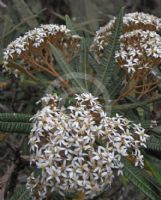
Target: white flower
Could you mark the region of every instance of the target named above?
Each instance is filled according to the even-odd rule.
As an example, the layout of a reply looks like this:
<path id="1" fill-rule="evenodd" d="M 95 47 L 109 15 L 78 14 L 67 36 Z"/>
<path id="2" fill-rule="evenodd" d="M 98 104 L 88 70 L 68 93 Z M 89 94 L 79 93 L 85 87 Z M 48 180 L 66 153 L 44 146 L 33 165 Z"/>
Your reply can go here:
<path id="1" fill-rule="evenodd" d="M 67 42 L 66 40 L 70 41 L 71 45 L 74 41 L 79 40 L 80 40 L 80 37 L 77 35 L 73 35 L 70 30 L 65 27 L 67 26 L 61 25 L 52 24 L 48 24 L 46 25 L 42 25 L 39 27 L 29 31 L 24 34 L 24 36 L 22 36 L 18 37 L 15 41 L 11 42 L 4 51 L 3 62 L 4 62 L 3 69 L 7 71 L 11 71 L 10 67 L 9 66 L 10 62 L 20 60 L 24 61 L 23 53 L 27 53 L 28 55 L 28 49 L 31 53 L 32 50 L 40 47 L 46 42 L 48 41 L 50 42 L 51 37 L 55 36 L 55 37 L 60 34 L 61 34 L 61 44 L 60 44 L 63 48 L 67 48 Z M 13 73 L 17 74 L 16 72 L 17 68 L 16 70 L 11 70 L 14 72 Z M 78 42 L 76 42 L 77 47 L 79 46 Z"/>
<path id="2" fill-rule="evenodd" d="M 135 157 L 135 165 L 143 167 L 143 156 L 139 148 L 140 146 L 144 146 L 148 137 L 145 133 L 141 125 L 137 125 L 117 114 L 115 117 L 107 117 L 107 114 L 103 110 L 101 105 L 98 101 L 98 98 L 92 96 L 92 94 L 85 93 L 75 96 L 76 104 L 63 109 L 58 107 L 59 98 L 56 94 L 52 96 L 48 94 L 39 101 L 44 106 L 32 119 L 34 124 L 30 136 L 29 142 L 31 146 L 31 150 L 32 154 L 31 161 L 35 163 L 36 167 L 40 170 L 40 176 L 36 177 L 32 174 L 28 181 L 27 187 L 30 189 L 33 199 L 45 199 L 48 192 L 58 191 L 64 197 L 67 191 L 75 192 L 78 190 L 83 192 L 85 196 L 85 199 L 90 199 L 98 195 L 106 189 L 112 183 L 114 176 L 114 170 L 117 170 L 118 175 L 122 175 L 123 162 L 121 158 L 131 156 Z M 97 120 L 95 117 L 97 114 Z"/>
<path id="3" fill-rule="evenodd" d="M 161 52 L 161 35 L 157 33 L 161 31 L 161 19 L 152 15 L 141 13 L 136 12 L 134 13 L 129 13 L 124 15 L 123 20 L 123 32 L 120 37 L 120 47 L 115 53 L 115 58 L 120 67 L 126 70 L 131 77 L 139 70 L 143 70 L 146 69 L 149 73 L 152 67 L 156 65 L 156 63 L 160 64 Z M 98 61 L 102 55 L 102 52 L 109 42 L 112 29 L 114 25 L 116 18 L 114 17 L 108 24 L 103 27 L 102 26 L 98 32 L 97 30 L 93 43 L 91 47 L 91 51 L 94 51 L 95 56 Z"/>

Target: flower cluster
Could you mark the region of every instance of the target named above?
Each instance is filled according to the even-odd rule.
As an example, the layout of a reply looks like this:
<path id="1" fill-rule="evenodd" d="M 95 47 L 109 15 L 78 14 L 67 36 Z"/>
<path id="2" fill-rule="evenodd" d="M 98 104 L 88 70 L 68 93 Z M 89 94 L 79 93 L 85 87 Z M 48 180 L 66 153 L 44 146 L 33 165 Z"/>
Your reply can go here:
<path id="1" fill-rule="evenodd" d="M 67 26 L 61 25 L 47 24 L 49 25 L 42 25 L 39 27 L 27 32 L 22 36 L 18 37 L 15 41 L 11 42 L 7 47 L 4 52 L 4 66 L 3 64 L 4 69 L 10 72 L 15 72 L 13 73 L 17 74 L 19 69 L 20 69 L 20 65 L 26 68 L 25 70 L 34 71 L 42 71 L 44 66 L 44 68 L 51 68 L 53 64 L 53 58 L 48 44 L 49 42 L 61 50 L 66 59 L 70 60 L 73 54 L 74 49 L 76 53 L 77 52 L 79 48 L 80 38 L 78 35 L 73 35 L 70 30 L 65 27 Z"/>
<path id="2" fill-rule="evenodd" d="M 143 31 L 139 29 L 140 30 L 135 30 L 131 32 L 128 32 L 122 35 L 120 39 L 121 43 L 120 48 L 116 53 L 115 56 L 119 64 L 122 68 L 126 68 L 129 74 L 131 73 L 135 73 L 137 68 L 138 69 L 140 70 L 145 69 L 150 69 L 157 65 L 161 60 L 161 36 L 155 32 L 147 30 L 148 31 Z M 139 37 L 139 42 L 138 40 Z"/>
<path id="3" fill-rule="evenodd" d="M 35 164 L 40 171 L 39 176 L 32 173 L 28 180 L 27 187 L 30 191 L 33 199 L 45 199 L 48 195 L 55 191 L 59 192 L 63 196 L 68 192 L 74 193 L 75 192 L 80 191 L 84 193 L 86 199 L 90 199 L 96 196 L 105 190 L 111 184 L 114 177 L 114 171 L 117 170 L 118 175 L 122 174 L 123 163 L 121 158 L 125 157 L 129 158 L 135 165 L 143 167 L 143 155 L 141 154 L 140 147 L 146 147 L 145 143 L 148 137 L 144 130 L 140 124 L 135 124 L 122 116 L 108 117 L 98 100 L 98 98 L 94 97 L 89 93 L 83 93 L 75 97 L 75 104 L 66 108 L 60 105 L 62 100 L 56 95 L 49 94 L 41 99 L 43 107 L 33 118 L 33 127 L 31 132 L 29 141 L 32 153 L 31 162 Z"/>
<path id="4" fill-rule="evenodd" d="M 145 72 L 149 73 L 153 67 L 160 63 L 161 59 L 161 37 L 159 33 L 161 30 L 161 19 L 149 14 L 134 12 L 136 13 L 130 13 L 126 14 L 123 18 L 123 32 L 120 38 L 120 49 L 116 52 L 115 57 L 118 64 L 122 68 L 131 76 L 135 75 L 137 72 L 140 73 Z M 103 49 L 106 47 L 110 38 L 111 32 L 115 22 L 115 17 L 105 26 L 100 28 L 100 30 L 96 34 L 93 45 L 91 46 L 91 50 L 94 51 L 98 59 L 102 54 Z M 144 77 L 145 73 L 143 73 Z"/>

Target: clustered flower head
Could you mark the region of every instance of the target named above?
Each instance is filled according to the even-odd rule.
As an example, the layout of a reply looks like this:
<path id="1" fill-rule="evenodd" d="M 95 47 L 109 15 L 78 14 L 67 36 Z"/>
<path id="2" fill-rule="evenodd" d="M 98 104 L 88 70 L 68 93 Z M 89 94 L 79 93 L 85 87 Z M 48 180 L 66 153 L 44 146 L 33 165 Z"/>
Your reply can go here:
<path id="1" fill-rule="evenodd" d="M 125 157 L 129 158 L 134 165 L 137 166 L 143 167 L 143 155 L 141 154 L 140 147 L 146 147 L 146 141 L 148 136 L 140 124 L 136 124 L 117 114 L 115 117 L 108 117 L 106 111 L 105 113 L 97 98 L 88 93 L 83 93 L 75 96 L 75 105 L 65 107 L 61 106 L 61 99 L 56 95 L 49 94 L 42 98 L 40 102 L 42 103 L 43 107 L 32 119 L 33 121 L 33 127 L 31 132 L 29 141 L 31 148 L 31 163 L 34 163 L 41 172 L 37 175 L 32 173 L 28 180 L 27 187 L 30 191 L 33 199 L 44 199 L 53 192 L 59 192 L 63 197 L 68 193 L 83 192 L 86 199 L 91 199 L 101 193 L 111 185 L 114 177 L 114 171 L 117 171 L 118 175 L 122 174 L 123 163 L 121 158 Z"/>
<path id="2" fill-rule="evenodd" d="M 148 14 L 135 12 L 136 13 L 130 13 L 126 14 L 123 18 L 123 32 L 120 38 L 120 49 L 116 52 L 115 57 L 116 61 L 119 65 L 122 68 L 126 71 L 129 76 L 138 76 L 138 74 L 141 74 L 141 78 L 145 76 L 145 74 L 149 73 L 153 67 L 160 63 L 161 59 L 161 37 L 159 33 L 161 32 L 161 19 L 152 15 Z M 114 17 L 108 24 L 98 30 L 94 39 L 93 45 L 91 46 L 91 50 L 94 52 L 98 59 L 100 58 L 104 49 L 108 44 L 111 34 L 112 29 L 113 29 L 116 18 Z"/>
<path id="3" fill-rule="evenodd" d="M 58 48 L 59 48 L 67 60 L 71 60 L 72 56 L 79 50 L 80 37 L 77 35 L 73 35 L 70 30 L 63 25 L 48 24 L 46 25 L 42 25 L 39 27 L 27 32 L 22 36 L 19 37 L 8 45 L 4 52 L 4 66 L 3 64 L 4 69 L 17 75 L 21 67 L 25 68 L 23 69 L 34 73 L 36 71 L 51 71 L 54 63 L 52 53 L 49 47 L 49 42 Z"/>

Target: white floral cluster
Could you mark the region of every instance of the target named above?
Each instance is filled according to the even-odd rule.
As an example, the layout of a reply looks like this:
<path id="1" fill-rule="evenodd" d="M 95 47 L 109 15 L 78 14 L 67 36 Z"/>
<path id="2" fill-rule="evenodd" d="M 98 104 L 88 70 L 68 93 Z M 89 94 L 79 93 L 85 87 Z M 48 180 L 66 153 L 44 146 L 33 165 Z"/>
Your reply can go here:
<path id="1" fill-rule="evenodd" d="M 161 19 L 152 15 L 148 14 L 135 12 L 136 13 L 130 13 L 126 14 L 123 18 L 123 33 L 120 38 L 121 42 L 120 43 L 120 50 L 116 52 L 116 61 L 119 62 L 119 65 L 127 70 L 129 74 L 133 74 L 136 70 L 136 69 L 151 68 L 152 61 L 157 62 L 161 57 L 161 36 L 157 32 L 161 31 Z M 93 45 L 91 46 L 91 50 L 94 51 L 97 58 L 99 61 L 99 58 L 102 54 L 103 49 L 107 46 L 110 38 L 111 32 L 115 22 L 116 18 L 114 17 L 108 24 L 98 30 L 94 39 Z M 148 59 L 146 60 L 144 59 L 145 55 Z M 145 60 L 145 63 L 142 61 Z"/>
<path id="2" fill-rule="evenodd" d="M 151 27 L 155 30 L 160 30 L 161 26 L 161 19 L 151 14 L 140 12 L 136 12 L 132 13 L 128 13 L 124 15 L 126 16 L 123 18 L 123 23 L 127 25 L 127 26 L 133 23 L 135 24 L 139 24 L 141 23 L 145 25 L 149 25 L 154 27 Z"/>
<path id="3" fill-rule="evenodd" d="M 128 73 L 131 74 L 135 73 L 136 69 L 143 69 L 147 68 L 151 69 L 154 65 L 155 64 L 151 62 L 153 58 L 154 59 L 161 59 L 161 36 L 155 32 L 153 31 L 133 30 L 135 31 L 128 32 L 122 35 L 121 35 L 120 39 L 121 41 L 120 48 L 117 52 L 116 51 L 115 58 L 120 60 L 121 58 L 120 66 L 124 68 L 127 68 Z"/>
<path id="4" fill-rule="evenodd" d="M 146 25 L 153 26 L 148 28 L 152 28 L 150 29 L 158 31 L 161 29 L 161 19 L 153 15 L 152 15 L 145 13 L 139 12 L 135 12 L 133 13 L 129 13 L 125 14 L 123 18 L 123 22 L 124 26 L 128 27 L 129 26 L 138 25 L 138 24 L 141 25 L 145 26 Z M 113 17 L 113 19 L 109 21 L 110 22 L 106 25 L 102 27 L 97 31 L 96 30 L 96 35 L 94 39 L 94 43 L 97 43 L 94 45 L 99 45 L 100 50 L 105 48 L 99 43 L 104 43 L 104 39 L 111 34 L 111 31 L 114 25 L 116 18 L 117 17 Z M 130 29 L 126 31 L 131 31 L 131 29 Z M 135 29 L 137 28 L 136 26 Z M 139 26 L 138 27 L 139 30 Z M 141 27 L 143 26 L 140 26 Z"/>
<path id="5" fill-rule="evenodd" d="M 32 48 L 37 48 L 41 46 L 51 35 L 51 37 L 55 37 L 58 35 L 62 34 L 62 41 L 61 41 L 64 48 L 67 48 L 67 44 L 65 41 L 65 39 L 71 39 L 71 43 L 72 42 L 72 38 L 81 38 L 77 35 L 72 35 L 70 30 L 65 27 L 67 26 L 63 25 L 48 24 L 46 25 L 42 25 L 39 27 L 29 31 L 24 34 L 24 36 L 21 36 L 17 38 L 17 39 L 10 43 L 4 51 L 4 55 L 3 60 L 4 58 L 4 63 L 3 67 L 8 71 L 10 71 L 10 68 L 8 68 L 8 63 L 10 59 L 13 59 L 13 57 L 19 57 L 22 53 L 31 49 Z"/>
<path id="6" fill-rule="evenodd" d="M 43 107 L 32 119 L 34 123 L 30 136 L 29 142 L 31 146 L 32 157 L 31 162 L 35 163 L 37 168 L 40 170 L 40 174 L 37 176 L 33 173 L 28 179 L 27 187 L 30 191 L 33 198 L 41 200 L 46 198 L 47 194 L 56 191 L 62 195 L 66 195 L 66 192 L 73 192 L 80 191 L 84 193 L 86 199 L 91 199 L 101 193 L 111 184 L 114 177 L 114 170 L 117 170 L 118 174 L 122 174 L 123 163 L 122 162 L 122 157 L 130 157 L 135 165 L 143 167 L 143 156 L 140 150 L 141 146 L 146 147 L 145 143 L 148 137 L 141 125 L 133 123 L 127 119 L 117 115 L 114 117 L 108 117 L 106 113 L 103 110 L 96 97 L 94 97 L 89 93 L 85 93 L 75 96 L 76 103 L 74 106 L 70 106 L 66 108 L 60 106 L 60 98 L 56 95 L 48 95 L 41 100 Z"/>

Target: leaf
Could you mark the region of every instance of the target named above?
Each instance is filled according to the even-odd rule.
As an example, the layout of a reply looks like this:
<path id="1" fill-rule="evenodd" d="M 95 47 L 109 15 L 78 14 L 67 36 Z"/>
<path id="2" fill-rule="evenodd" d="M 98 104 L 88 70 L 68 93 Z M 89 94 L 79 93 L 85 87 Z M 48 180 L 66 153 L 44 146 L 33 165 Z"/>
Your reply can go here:
<path id="1" fill-rule="evenodd" d="M 0 122 L 0 132 L 5 133 L 18 133 L 25 134 L 29 134 L 32 128 L 32 124 L 31 123 L 13 122 Z"/>
<path id="2" fill-rule="evenodd" d="M 54 44 L 49 43 L 50 46 L 52 50 L 53 55 L 59 65 L 59 66 L 62 70 L 64 73 L 70 73 L 72 71 L 71 64 L 69 67 L 69 65 L 62 54 L 60 50 L 53 45 Z"/>
<path id="3" fill-rule="evenodd" d="M 124 87 L 122 83 L 124 77 L 124 73 L 121 68 L 120 70 L 119 68 L 119 72 L 117 74 L 117 70 L 114 71 L 115 75 L 112 75 L 113 77 L 112 83 L 110 85 L 109 83 L 109 88 L 107 84 L 107 86 L 111 99 L 114 99 L 119 96 L 117 95 L 120 94 L 120 93 L 123 88 Z"/>
<path id="4" fill-rule="evenodd" d="M 159 136 L 161 133 L 161 125 L 157 125 L 159 126 L 155 126 L 152 130 L 154 132 L 158 134 Z"/>
<path id="5" fill-rule="evenodd" d="M 85 8 L 85 12 L 87 21 L 90 21 L 89 25 L 90 31 L 93 31 L 93 33 L 96 29 L 97 31 L 99 26 L 98 21 L 94 20 L 92 22 L 92 19 L 96 19 L 98 18 L 96 10 L 97 11 L 96 7 L 95 9 L 95 4 L 90 0 L 84 0 Z"/>
<path id="6" fill-rule="evenodd" d="M 3 23 L 0 24 L 1 26 L 0 37 L 1 35 L 2 39 L 5 34 L 12 26 L 13 25 L 12 18 L 6 14 L 6 15 L 3 16 Z M 3 50 L 6 45 L 8 42 L 7 40 L 0 40 L 0 65 L 3 64 Z"/>
<path id="7" fill-rule="evenodd" d="M 65 21 L 65 17 L 59 13 L 52 10 L 50 12 L 57 17 L 62 20 Z"/>
<path id="8" fill-rule="evenodd" d="M 149 168 L 153 175 L 160 185 L 161 187 L 161 174 L 155 166 L 155 165 L 152 164 L 154 163 L 150 162 L 150 161 L 146 155 L 145 163 L 148 168 Z"/>
<path id="9" fill-rule="evenodd" d="M 31 120 L 32 115 L 27 114 L 13 113 L 0 113 L 0 121 L 7 122 L 21 122 L 30 123 L 30 118 Z"/>
<path id="10" fill-rule="evenodd" d="M 0 41 L 4 40 L 7 36 L 12 35 L 13 35 L 16 30 L 17 30 L 19 31 L 15 33 L 17 33 L 16 35 L 18 36 L 26 30 L 26 26 L 25 29 L 22 29 L 23 25 L 27 23 L 27 22 L 32 20 L 39 16 L 40 14 L 46 10 L 47 9 L 43 9 L 41 10 L 36 14 L 29 16 L 23 19 L 12 27 L 4 36 L 0 38 Z"/>
<path id="11" fill-rule="evenodd" d="M 105 79 L 110 77 L 108 73 L 112 71 L 115 64 L 115 53 L 118 48 L 119 48 L 120 42 L 120 36 L 122 32 L 123 16 L 124 12 L 124 8 L 122 8 L 115 22 L 111 37 L 109 42 L 107 48 L 105 48 L 105 53 L 104 51 L 103 59 L 105 59 L 105 64 L 103 64 L 104 69 L 103 70 L 103 74 L 102 72 L 101 77 L 102 83 L 105 83 L 106 81 Z"/>
<path id="12" fill-rule="evenodd" d="M 96 69 L 97 73 L 97 77 L 100 81 L 100 82 L 106 86 L 110 94 L 113 90 L 117 90 L 114 92 L 120 92 L 121 87 L 122 89 L 122 84 L 123 74 L 120 74 L 122 70 L 116 65 L 115 60 L 115 53 L 118 48 L 119 48 L 120 42 L 120 36 L 122 32 L 123 22 L 122 23 L 123 20 L 124 8 L 122 8 L 115 22 L 113 30 L 111 36 L 110 40 L 107 47 L 104 50 L 102 58 L 100 59 L 100 63 Z M 114 94 L 113 92 L 113 96 L 114 96 L 118 95 L 116 93 Z M 96 91 L 96 96 L 98 91 Z M 116 87 L 115 89 L 113 88 Z M 116 81 L 117 79 L 117 83 Z"/>
<path id="13" fill-rule="evenodd" d="M 14 4 L 14 7 L 15 5 L 17 11 L 23 20 L 24 18 L 25 20 L 25 18 L 33 15 L 33 14 L 29 7 L 25 2 L 24 0 L 12 0 Z M 34 28 L 38 26 L 39 25 L 36 19 L 33 19 L 29 20 L 26 22 L 30 28 Z"/>
<path id="14" fill-rule="evenodd" d="M 161 200 L 161 197 L 156 193 L 156 189 L 154 185 L 151 184 L 148 180 L 145 175 L 142 175 L 142 170 L 137 168 L 138 167 L 134 167 L 131 163 L 130 165 L 130 162 L 126 160 L 126 162 L 124 159 L 124 173 L 125 175 L 129 180 L 130 181 L 136 186 L 143 192 L 152 200 Z"/>
<path id="15" fill-rule="evenodd" d="M 42 11 L 42 5 L 41 1 L 36 1 L 36 2 L 35 4 L 35 0 L 27 0 L 27 2 L 26 0 L 27 4 L 32 11 L 34 13 L 38 13 L 41 9 Z"/>
<path id="16" fill-rule="evenodd" d="M 86 43 L 86 39 L 84 38 L 82 38 L 81 45 L 80 60 L 79 67 L 79 71 L 77 72 L 80 72 L 84 74 L 84 81 L 83 79 L 85 86 L 85 88 L 88 89 L 87 76 L 88 72 L 87 74 L 88 68 L 87 70 L 88 66 L 88 49 Z"/>
<path id="17" fill-rule="evenodd" d="M 19 187 L 17 187 L 14 193 L 10 199 L 8 200 L 31 200 L 31 197 L 30 199 L 29 194 L 25 187 L 21 186 Z"/>
<path id="18" fill-rule="evenodd" d="M 161 151 L 161 138 L 157 136 L 151 135 L 149 139 L 147 140 L 146 144 L 147 148 L 153 150 L 157 151 Z"/>
<path id="19" fill-rule="evenodd" d="M 8 32 L 13 25 L 13 22 L 11 17 L 7 15 L 5 15 L 4 18 L 4 25 L 2 33 L 1 37 L 2 36 L 3 37 L 4 36 L 6 32 Z"/>
<path id="20" fill-rule="evenodd" d="M 68 15 L 65 15 L 65 20 L 66 26 L 69 30 L 70 29 L 73 34 L 76 34 L 76 29 L 75 31 L 74 23 L 73 23 Z"/>
<path id="21" fill-rule="evenodd" d="M 149 153 L 146 153 L 146 156 L 148 156 L 148 159 L 151 164 L 152 162 L 154 166 L 155 164 L 155 166 L 158 170 L 159 171 L 161 172 L 161 160 L 153 156 L 149 155 Z"/>
<path id="22" fill-rule="evenodd" d="M 4 2 L 0 1 L 0 6 L 4 8 L 8 7 L 7 6 Z"/>
<path id="23" fill-rule="evenodd" d="M 50 46 L 52 50 L 54 57 L 56 60 L 59 66 L 64 73 L 64 77 L 68 79 L 66 80 L 70 80 L 74 86 L 75 86 L 81 90 L 84 91 L 84 87 L 83 86 L 79 80 L 77 76 L 75 76 L 76 74 L 74 70 L 74 68 L 71 64 L 69 67 L 69 65 L 65 59 L 64 58 L 60 50 L 55 47 L 55 46 L 50 43 Z"/>

